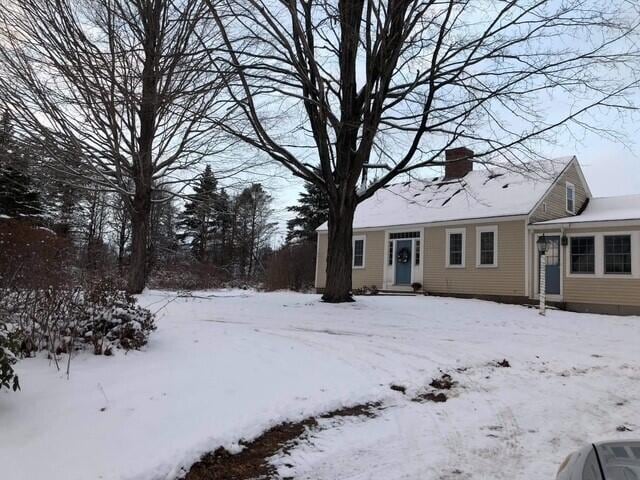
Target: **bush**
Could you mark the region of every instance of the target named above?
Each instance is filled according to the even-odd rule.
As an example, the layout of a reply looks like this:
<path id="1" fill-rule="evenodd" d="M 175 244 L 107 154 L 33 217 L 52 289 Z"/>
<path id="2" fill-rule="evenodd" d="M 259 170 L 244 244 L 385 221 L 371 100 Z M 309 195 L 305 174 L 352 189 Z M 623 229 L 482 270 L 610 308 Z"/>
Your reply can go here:
<path id="1" fill-rule="evenodd" d="M 315 280 L 316 244 L 308 242 L 299 244 L 287 245 L 272 253 L 267 262 L 265 278 L 265 289 L 271 291 L 284 289 L 288 289 L 296 291 L 308 290 L 314 288 Z"/>
<path id="2" fill-rule="evenodd" d="M 11 219 L 9 220 L 0 220 L 0 288 L 20 287 L 25 288 L 46 288 L 52 285 L 59 285 L 68 281 L 69 275 L 68 268 L 70 253 L 70 246 L 67 240 L 58 236 L 53 232 L 45 228 L 39 227 L 27 221 Z"/>
<path id="3" fill-rule="evenodd" d="M 83 287 L 53 287 L 37 290 L 15 289 L 6 292 L 0 301 L 0 312 L 12 328 L 12 335 L 15 339 L 17 349 L 16 353 L 22 356 L 30 356 L 39 351 L 48 351 L 56 361 L 58 355 L 92 346 L 95 354 L 110 355 L 115 347 L 127 350 L 140 348 L 147 343 L 149 333 L 155 329 L 154 316 L 150 311 L 137 305 L 135 298 L 118 289 L 116 282 L 108 278 L 88 284 Z"/>
<path id="4" fill-rule="evenodd" d="M 89 292 L 86 307 L 87 319 L 82 323 L 81 332 L 85 341 L 90 341 L 93 345 L 95 354 L 111 355 L 113 346 L 128 350 L 139 349 L 147 343 L 150 332 L 156 329 L 154 315 L 148 310 L 138 306 L 135 298 L 123 291 L 118 290 L 107 284 L 101 283 Z"/>
<path id="5" fill-rule="evenodd" d="M 5 326 L 0 324 L 0 389 L 5 388 L 15 391 L 19 389 L 19 379 L 13 370 L 13 366 L 17 360 L 15 355 L 11 349 L 10 339 Z"/>
<path id="6" fill-rule="evenodd" d="M 380 292 L 376 285 L 371 285 L 373 286 L 364 286 L 361 288 L 356 288 L 352 290 L 352 294 L 355 295 L 378 295 Z"/>
<path id="7" fill-rule="evenodd" d="M 222 287 L 229 278 L 229 274 L 219 267 L 206 263 L 183 261 L 168 265 L 164 265 L 152 272 L 148 284 L 150 288 L 174 290 L 202 290 L 218 288 Z"/>

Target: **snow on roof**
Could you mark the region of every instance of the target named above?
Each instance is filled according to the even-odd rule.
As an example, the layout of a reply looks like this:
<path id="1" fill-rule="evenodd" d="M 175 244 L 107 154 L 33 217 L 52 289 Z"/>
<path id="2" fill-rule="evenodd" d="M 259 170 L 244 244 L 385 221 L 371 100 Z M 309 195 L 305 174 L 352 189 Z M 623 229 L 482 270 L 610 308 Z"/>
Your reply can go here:
<path id="1" fill-rule="evenodd" d="M 416 180 L 391 185 L 379 190 L 371 197 L 357 207 L 353 225 L 354 229 L 431 223 L 504 216 L 525 215 L 529 213 L 552 185 L 557 177 L 575 157 L 564 157 L 551 161 L 544 177 L 535 174 L 527 175 L 502 169 L 488 169 L 472 171 L 461 179 L 449 180 L 435 179 L 431 181 Z M 326 222 L 317 229 L 325 232 L 328 228 Z"/>
<path id="2" fill-rule="evenodd" d="M 535 223 L 537 225 L 575 223 L 596 222 L 630 220 L 640 220 L 640 194 L 632 195 L 609 197 L 601 197 L 591 198 L 586 208 L 580 215 L 560 218 L 543 222 Z"/>

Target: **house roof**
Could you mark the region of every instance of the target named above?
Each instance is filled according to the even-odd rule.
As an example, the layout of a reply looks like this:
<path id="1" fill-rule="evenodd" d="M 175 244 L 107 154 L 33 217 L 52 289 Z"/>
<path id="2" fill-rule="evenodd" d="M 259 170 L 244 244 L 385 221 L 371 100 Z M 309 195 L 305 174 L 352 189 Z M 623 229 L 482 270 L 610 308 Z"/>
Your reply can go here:
<path id="1" fill-rule="evenodd" d="M 492 169 L 474 170 L 461 179 L 451 180 L 435 179 L 431 181 L 417 180 L 390 185 L 377 191 L 373 196 L 360 204 L 356 209 L 353 226 L 354 229 L 397 226 L 466 220 L 494 217 L 503 217 L 529 214 L 575 157 L 571 156 L 552 160 L 547 163 L 544 177 L 533 174 L 527 175 L 498 168 Z M 317 231 L 326 231 L 328 227 L 326 221 Z"/>
<path id="2" fill-rule="evenodd" d="M 640 220 L 640 195 L 631 195 L 611 197 L 601 197 L 591 198 L 586 208 L 580 215 L 555 219 L 534 224 L 537 225 L 545 225 L 577 223 L 635 220 Z"/>

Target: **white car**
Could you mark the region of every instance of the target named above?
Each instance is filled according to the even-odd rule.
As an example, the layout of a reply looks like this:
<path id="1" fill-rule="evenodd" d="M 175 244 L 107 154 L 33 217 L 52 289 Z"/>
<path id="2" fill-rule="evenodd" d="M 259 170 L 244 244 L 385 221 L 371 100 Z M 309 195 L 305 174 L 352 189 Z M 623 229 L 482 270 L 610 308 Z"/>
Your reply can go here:
<path id="1" fill-rule="evenodd" d="M 569 455 L 559 468 L 556 480 L 640 480 L 640 440 L 638 441 L 625 441 L 603 442 L 591 444 Z"/>

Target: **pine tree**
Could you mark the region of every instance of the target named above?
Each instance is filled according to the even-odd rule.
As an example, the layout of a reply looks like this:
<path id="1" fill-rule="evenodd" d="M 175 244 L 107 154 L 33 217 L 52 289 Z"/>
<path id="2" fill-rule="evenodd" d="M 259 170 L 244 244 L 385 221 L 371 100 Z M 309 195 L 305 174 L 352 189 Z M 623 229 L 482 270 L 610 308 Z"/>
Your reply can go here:
<path id="1" fill-rule="evenodd" d="M 86 227 L 90 213 L 94 186 L 90 180 L 79 176 L 73 177 L 66 174 L 54 167 L 62 160 L 47 155 L 43 155 L 38 158 L 39 162 L 36 180 L 41 196 L 44 214 L 49 225 L 57 234 L 65 237 L 82 246 L 87 236 Z M 77 172 L 83 172 L 85 168 L 82 163 L 81 156 L 69 153 L 65 161 L 68 167 Z"/>
<path id="2" fill-rule="evenodd" d="M 232 201 L 224 188 L 218 193 L 215 204 L 215 230 L 213 252 L 213 259 L 215 264 L 219 266 L 226 267 L 233 261 L 233 224 Z"/>
<path id="3" fill-rule="evenodd" d="M 305 190 L 300 194 L 298 205 L 292 206 L 287 208 L 288 211 L 295 212 L 296 217 L 291 219 L 287 222 L 287 229 L 288 231 L 286 239 L 288 243 L 316 242 L 316 229 L 327 220 L 328 214 L 328 203 L 326 196 L 318 186 L 308 181 L 305 185 Z"/>
<path id="4" fill-rule="evenodd" d="M 237 249 L 239 274 L 248 280 L 255 280 L 264 270 L 263 258 L 268 251 L 268 243 L 275 231 L 276 223 L 271 221 L 273 213 L 271 206 L 272 198 L 264 189 L 261 184 L 254 184 L 244 189 L 236 199 L 234 209 L 236 225 L 235 245 Z"/>
<path id="5" fill-rule="evenodd" d="M 217 181 L 209 165 L 208 164 L 189 198 L 181 215 L 178 226 L 181 231 L 179 238 L 189 245 L 195 258 L 202 262 L 208 261 L 211 247 L 212 236 L 215 232 L 216 223 Z"/>
<path id="6" fill-rule="evenodd" d="M 9 114 L 5 110 L 0 127 L 0 216 L 6 216 L 14 218 L 25 217 L 33 217 L 41 214 L 42 210 L 39 195 L 33 185 L 32 180 L 28 172 L 29 154 L 28 149 L 22 146 L 17 142 L 12 134 Z"/>
<path id="7" fill-rule="evenodd" d="M 175 203 L 171 197 L 172 192 L 161 192 L 157 191 L 153 194 L 158 200 L 165 199 L 155 203 L 152 209 L 151 224 L 151 230 L 149 233 L 150 266 L 158 265 L 160 266 L 165 265 L 174 260 L 178 250 L 178 236 L 176 232 L 176 223 L 177 211 Z M 167 195 L 171 198 L 166 199 Z"/>

